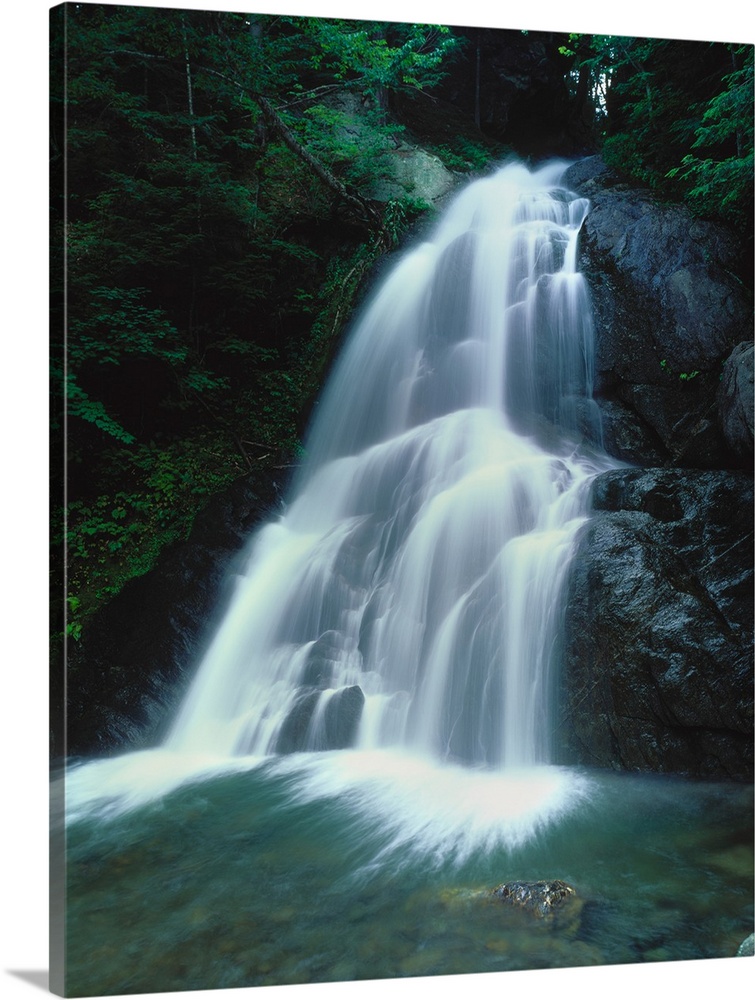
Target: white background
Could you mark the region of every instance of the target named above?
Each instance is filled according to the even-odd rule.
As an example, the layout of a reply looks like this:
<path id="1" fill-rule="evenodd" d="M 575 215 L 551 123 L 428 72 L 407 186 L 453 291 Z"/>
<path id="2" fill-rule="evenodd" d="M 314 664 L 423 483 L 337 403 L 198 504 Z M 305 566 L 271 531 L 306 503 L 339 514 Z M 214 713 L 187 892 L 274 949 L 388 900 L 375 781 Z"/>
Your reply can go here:
<path id="1" fill-rule="evenodd" d="M 0 150 L 2 204 L 0 238 L 3 298 L 0 326 L 2 430 L 2 554 L 3 687 L 0 696 L 0 733 L 3 771 L 1 828 L 3 869 L 0 879 L 0 995 L 11 1000 L 41 996 L 47 967 L 47 557 L 48 503 L 46 370 L 47 366 L 47 23 L 50 4 L 37 0 L 17 0 L 3 8 L 2 22 Z M 501 27 L 753 42 L 755 17 L 747 0 L 714 0 L 710 3 L 666 3 L 649 0 L 625 0 L 607 5 L 595 2 L 508 4 L 471 0 L 455 5 L 445 0 L 363 0 L 359 4 L 333 0 L 251 0 L 248 4 L 212 0 L 156 3 L 143 0 L 141 5 L 368 18 Z M 374 982 L 193 993 L 196 1000 L 237 1000 L 316 1000 L 364 998 L 444 998 L 469 993 L 479 1000 L 520 992 L 586 998 L 682 995 L 686 998 L 735 996 L 755 980 L 752 958 L 709 961 Z"/>

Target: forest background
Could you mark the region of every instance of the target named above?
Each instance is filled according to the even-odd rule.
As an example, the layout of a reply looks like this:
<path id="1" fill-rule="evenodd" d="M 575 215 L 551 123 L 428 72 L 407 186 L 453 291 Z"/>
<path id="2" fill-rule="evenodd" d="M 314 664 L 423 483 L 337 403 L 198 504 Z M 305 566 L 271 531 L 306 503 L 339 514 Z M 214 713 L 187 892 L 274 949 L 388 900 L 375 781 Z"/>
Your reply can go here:
<path id="1" fill-rule="evenodd" d="M 46 218 L 47 116 L 47 3 L 31 0 L 6 12 L 7 38 L 13 41 L 2 69 L 5 94 L 12 95 L 5 114 L 6 154 L 3 166 L 10 228 L 3 272 L 11 303 L 6 326 L 6 367 L 9 377 L 3 399 L 6 481 L 3 527 L 11 564 L 4 593 L 9 684 L 3 704 L 3 752 L 12 819 L 3 823 L 3 845 L 9 864 L 2 929 L 4 994 L 12 999 L 37 994 L 46 966 L 46 793 L 47 739 L 46 700 L 47 507 L 48 499 L 46 455 L 48 431 L 47 380 Z M 736 2 L 718 3 L 713 10 L 688 9 L 681 24 L 673 11 L 658 10 L 658 4 L 637 2 L 623 10 L 582 2 L 578 9 L 544 1 L 536 9 L 505 11 L 475 0 L 460 11 L 444 2 L 399 4 L 392 0 L 377 4 L 367 0 L 359 7 L 359 17 L 442 23 L 635 35 L 753 41 L 753 17 Z M 694 997 L 716 985 L 740 986 L 749 970 L 733 962 L 693 963 L 694 968 L 670 967 L 581 970 L 554 973 L 586 997 L 604 995 L 607 988 L 617 997 L 632 995 L 651 979 L 654 990 L 673 983 Z M 264 12 L 354 17 L 353 5 L 339 2 L 283 4 L 270 1 Z M 417 997 L 458 989 L 459 983 L 395 982 L 397 993 Z M 500 990 L 500 977 L 475 977 L 474 989 L 483 999 Z M 227 3 L 188 1 L 167 6 L 226 11 Z M 359 984 L 358 996 L 377 996 L 381 984 Z M 280 997 L 302 996 L 301 988 L 280 988 Z M 354 996 L 354 986 L 342 983 L 341 995 Z M 328 997 L 339 995 L 339 986 L 326 986 Z M 318 988 L 306 988 L 306 997 L 316 1000 Z M 146 1 L 142 6 L 166 6 Z"/>
<path id="2" fill-rule="evenodd" d="M 165 547 L 187 538 L 195 516 L 211 496 L 250 473 L 257 489 L 274 479 L 283 487 L 305 454 L 305 430 L 349 320 L 376 266 L 410 236 L 415 223 L 434 219 L 437 207 L 412 175 L 396 183 L 397 151 L 411 158 L 416 144 L 456 176 L 456 183 L 508 157 L 577 157 L 597 152 L 628 182 L 648 186 L 662 201 L 684 202 L 699 216 L 732 224 L 742 244 L 740 281 L 749 282 L 752 257 L 753 52 L 751 47 L 553 31 L 491 31 L 434 25 L 71 3 L 55 22 L 51 145 L 52 201 L 51 383 L 53 568 L 65 566 L 66 604 L 60 604 L 63 576 L 51 573 L 52 632 L 59 644 L 79 642 L 91 617 L 132 578 L 150 570 Z"/>

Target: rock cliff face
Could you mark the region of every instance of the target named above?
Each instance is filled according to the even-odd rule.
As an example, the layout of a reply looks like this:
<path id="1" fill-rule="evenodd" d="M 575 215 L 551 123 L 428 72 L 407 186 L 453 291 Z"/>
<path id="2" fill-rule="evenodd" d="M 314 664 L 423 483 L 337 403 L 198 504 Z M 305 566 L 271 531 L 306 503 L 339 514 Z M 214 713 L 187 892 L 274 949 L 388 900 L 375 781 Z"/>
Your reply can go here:
<path id="1" fill-rule="evenodd" d="M 751 779 L 753 758 L 752 617 L 752 476 L 744 470 L 752 467 L 753 362 L 751 304 L 735 272 L 736 244 L 729 231 L 692 218 L 683 208 L 657 205 L 649 194 L 620 184 L 595 156 L 571 167 L 566 182 L 592 199 L 583 235 L 582 263 L 594 298 L 597 361 L 595 395 L 602 412 L 605 448 L 616 457 L 639 467 L 600 475 L 592 487 L 593 517 L 581 533 L 569 581 L 564 626 L 561 734 L 564 758 L 597 766 L 683 773 L 695 776 Z"/>
<path id="2" fill-rule="evenodd" d="M 594 515 L 582 531 L 570 576 L 564 624 L 563 682 L 560 701 L 563 757 L 596 766 L 741 779 L 751 777 L 753 710 L 752 687 L 752 487 L 749 475 L 741 472 L 621 469 L 599 476 L 593 487 Z"/>
<path id="3" fill-rule="evenodd" d="M 595 155 L 578 162 L 566 173 L 565 184 L 589 198 L 592 204 L 581 238 L 581 265 L 590 286 L 594 312 L 596 347 L 595 397 L 602 410 L 606 449 L 617 457 L 635 463 L 707 468 L 740 467 L 752 464 L 752 301 L 737 274 L 738 244 L 730 230 L 694 218 L 684 207 L 660 205 L 648 192 L 623 185 Z"/>
<path id="4" fill-rule="evenodd" d="M 754 365 L 755 349 L 752 342 L 743 342 L 734 349 L 724 365 L 717 400 L 720 426 L 733 455 L 744 462 L 753 457 L 753 419 Z"/>

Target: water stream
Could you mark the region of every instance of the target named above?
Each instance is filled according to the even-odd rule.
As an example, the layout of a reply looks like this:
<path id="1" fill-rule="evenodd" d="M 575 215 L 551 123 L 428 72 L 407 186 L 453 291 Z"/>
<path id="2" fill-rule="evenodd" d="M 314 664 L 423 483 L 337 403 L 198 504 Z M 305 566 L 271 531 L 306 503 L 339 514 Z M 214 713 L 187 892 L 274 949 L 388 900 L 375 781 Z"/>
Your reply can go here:
<path id="1" fill-rule="evenodd" d="M 618 779 L 554 765 L 553 727 L 561 590 L 592 477 L 612 464 L 600 451 L 600 424 L 592 400 L 592 324 L 586 285 L 577 267 L 577 239 L 590 204 L 559 186 L 563 163 L 531 171 L 513 163 L 462 190 L 427 239 L 403 255 L 356 323 L 322 400 L 307 443 L 307 456 L 284 514 L 261 529 L 251 544 L 230 605 L 161 748 L 72 768 L 66 780 L 71 865 L 69 959 L 74 990 L 97 993 L 471 971 L 718 954 L 746 935 L 747 901 L 740 894 L 749 806 L 737 791 L 698 787 L 688 799 L 677 784 Z M 528 875 L 575 879 L 601 913 L 581 933 L 547 938 L 530 928 L 492 924 L 489 910 L 472 902 L 480 885 Z M 705 936 L 679 895 L 704 843 L 721 862 L 707 864 Z M 139 951 L 138 972 L 103 915 L 113 892 L 143 925 L 130 946 Z M 720 847 L 702 803 L 711 799 L 735 830 L 731 857 Z M 639 814 L 647 820 L 608 881 L 611 852 L 638 827 Z M 659 906 L 671 912 L 650 935 L 641 929 Z M 674 828 L 679 808 L 695 817 L 692 833 Z"/>

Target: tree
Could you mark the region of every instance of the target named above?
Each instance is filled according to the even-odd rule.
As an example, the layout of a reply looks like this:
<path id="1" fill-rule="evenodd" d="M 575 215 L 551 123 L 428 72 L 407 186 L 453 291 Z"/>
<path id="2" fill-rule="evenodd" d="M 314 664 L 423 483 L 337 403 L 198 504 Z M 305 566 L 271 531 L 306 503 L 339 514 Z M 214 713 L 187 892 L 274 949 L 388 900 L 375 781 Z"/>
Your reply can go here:
<path id="1" fill-rule="evenodd" d="M 603 36 L 572 35 L 561 51 L 572 58 L 572 73 L 583 82 L 589 75 L 594 108 L 603 136 L 603 155 L 610 165 L 647 185 L 666 198 L 686 201 L 695 212 L 731 222 L 750 239 L 752 208 L 753 144 L 753 47 L 730 44 Z"/>
<path id="2" fill-rule="evenodd" d="M 733 70 L 722 78 L 723 88 L 697 108 L 701 120 L 694 130 L 693 150 L 682 158 L 681 165 L 670 170 L 667 176 L 678 179 L 688 185 L 688 198 L 703 214 L 712 207 L 715 213 L 743 228 L 750 222 L 753 196 L 753 46 L 729 46 Z"/>

